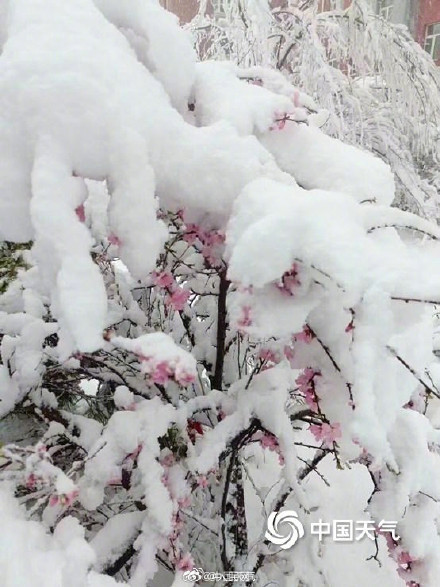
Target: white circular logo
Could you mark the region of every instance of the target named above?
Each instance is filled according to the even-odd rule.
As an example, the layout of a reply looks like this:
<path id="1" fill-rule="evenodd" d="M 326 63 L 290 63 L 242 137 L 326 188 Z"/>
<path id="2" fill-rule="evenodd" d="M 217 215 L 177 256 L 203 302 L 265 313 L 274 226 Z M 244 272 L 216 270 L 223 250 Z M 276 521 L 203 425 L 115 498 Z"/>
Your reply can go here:
<path id="1" fill-rule="evenodd" d="M 272 512 L 269 516 L 267 524 L 267 530 L 265 534 L 265 538 L 274 544 L 278 545 L 282 549 L 290 549 L 298 540 L 304 536 L 304 528 L 295 511 L 285 510 L 286 511 Z M 280 529 L 281 525 L 285 527 L 289 527 L 288 531 L 281 534 Z"/>
<path id="2" fill-rule="evenodd" d="M 200 568 L 195 568 L 189 571 L 185 571 L 183 574 L 183 579 L 184 581 L 193 582 L 201 580 L 203 577 L 203 570 Z"/>

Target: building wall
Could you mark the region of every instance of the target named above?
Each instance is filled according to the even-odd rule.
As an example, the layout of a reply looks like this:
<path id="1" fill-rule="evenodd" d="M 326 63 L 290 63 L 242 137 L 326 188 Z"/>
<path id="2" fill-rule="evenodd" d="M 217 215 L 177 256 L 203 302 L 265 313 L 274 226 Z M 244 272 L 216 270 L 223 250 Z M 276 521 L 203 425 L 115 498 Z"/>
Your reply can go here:
<path id="1" fill-rule="evenodd" d="M 418 0 L 419 7 L 418 16 L 418 21 L 416 31 L 416 40 L 423 45 L 424 43 L 427 26 L 440 21 L 440 0 Z"/>
<path id="2" fill-rule="evenodd" d="M 178 16 L 182 24 L 186 23 L 191 21 L 197 13 L 199 4 L 198 0 L 160 0 L 160 4 L 169 11 L 172 12 Z"/>

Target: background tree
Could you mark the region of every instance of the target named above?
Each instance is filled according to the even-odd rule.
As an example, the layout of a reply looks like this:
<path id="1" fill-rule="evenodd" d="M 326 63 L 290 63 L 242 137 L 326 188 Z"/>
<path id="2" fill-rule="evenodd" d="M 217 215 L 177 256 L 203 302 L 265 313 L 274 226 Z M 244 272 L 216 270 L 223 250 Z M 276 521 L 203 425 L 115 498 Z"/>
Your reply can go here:
<path id="1" fill-rule="evenodd" d="M 390 165 L 396 178 L 396 206 L 433 219 L 438 219 L 440 91 L 440 73 L 432 59 L 413 39 L 405 26 L 393 24 L 375 14 L 368 0 L 355 0 L 344 10 L 342 2 L 329 2 L 330 10 L 318 13 L 318 1 L 291 0 L 271 10 L 266 0 L 259 2 L 221 0 L 215 3 L 217 10 L 212 12 L 209 2 L 201 2 L 199 13 L 190 26 L 200 55 L 205 59 L 229 59 L 242 66 L 264 65 L 279 69 L 298 87 L 315 99 L 319 107 L 328 111 L 320 123 L 328 134 L 375 153 Z"/>

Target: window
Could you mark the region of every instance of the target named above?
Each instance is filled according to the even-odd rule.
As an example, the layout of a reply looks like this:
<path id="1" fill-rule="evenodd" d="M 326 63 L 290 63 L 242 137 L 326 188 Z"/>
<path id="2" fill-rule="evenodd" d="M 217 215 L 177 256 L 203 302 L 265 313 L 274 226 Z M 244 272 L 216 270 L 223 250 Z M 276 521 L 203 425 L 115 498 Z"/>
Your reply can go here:
<path id="1" fill-rule="evenodd" d="M 426 27 L 425 45 L 424 46 L 426 51 L 432 56 L 435 61 L 440 61 L 440 22 L 438 23 L 434 23 Z"/>
<path id="2" fill-rule="evenodd" d="M 390 20 L 392 15 L 393 8 L 394 2 L 393 0 L 379 0 L 378 3 L 378 14 L 382 17 L 387 20 Z"/>

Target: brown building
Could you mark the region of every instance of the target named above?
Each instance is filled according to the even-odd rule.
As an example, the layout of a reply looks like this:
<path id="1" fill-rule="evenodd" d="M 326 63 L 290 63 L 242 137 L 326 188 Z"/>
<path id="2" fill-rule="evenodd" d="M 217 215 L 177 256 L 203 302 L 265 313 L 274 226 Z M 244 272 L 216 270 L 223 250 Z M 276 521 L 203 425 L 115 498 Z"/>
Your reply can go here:
<path id="1" fill-rule="evenodd" d="M 440 66 L 440 0 L 369 0 L 376 12 L 378 14 L 394 23 L 407 25 L 413 36 L 431 55 Z M 178 15 L 182 23 L 187 23 L 197 14 L 199 0 L 159 0 L 163 7 Z M 349 6 L 351 0 L 317 0 L 320 11 L 325 11 L 335 8 L 343 9 Z M 208 0 L 208 5 L 215 13 L 221 0 Z M 271 0 L 272 7 L 281 7 L 286 4 L 286 0 Z"/>
<path id="2" fill-rule="evenodd" d="M 182 23 L 186 23 L 192 20 L 192 19 L 197 13 L 199 4 L 198 0 L 160 0 L 160 3 L 163 7 L 177 15 Z"/>
<path id="3" fill-rule="evenodd" d="M 419 6 L 417 26 L 415 32 L 415 37 L 418 42 L 423 45 L 425 49 L 429 52 L 436 62 L 436 63 L 440 65 L 440 0 L 419 0 Z"/>

